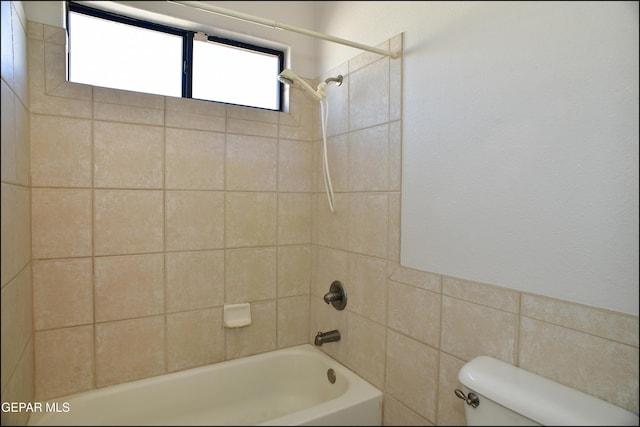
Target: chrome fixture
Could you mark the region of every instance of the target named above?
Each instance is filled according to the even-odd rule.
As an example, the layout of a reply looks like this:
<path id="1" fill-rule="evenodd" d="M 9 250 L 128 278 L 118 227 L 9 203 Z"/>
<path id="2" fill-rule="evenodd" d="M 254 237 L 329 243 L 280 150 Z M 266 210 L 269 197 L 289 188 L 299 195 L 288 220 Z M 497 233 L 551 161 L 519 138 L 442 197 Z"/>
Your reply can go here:
<path id="1" fill-rule="evenodd" d="M 478 396 L 474 393 L 472 392 L 468 393 L 465 397 L 465 395 L 463 391 L 459 389 L 455 389 L 454 394 L 459 398 L 465 401 L 466 403 L 474 408 L 478 407 L 480 403 Z"/>
<path id="2" fill-rule="evenodd" d="M 330 368 L 330 369 L 327 370 L 327 377 L 330 383 L 333 384 L 336 382 L 336 374 L 334 370 Z"/>
<path id="3" fill-rule="evenodd" d="M 331 82 L 335 82 L 337 86 L 339 86 L 341 85 L 343 81 L 343 76 L 341 75 L 336 76 L 338 77 L 332 77 L 325 79 L 325 84 L 329 84 Z"/>
<path id="4" fill-rule="evenodd" d="M 331 303 L 334 308 L 338 310 L 342 310 L 346 307 L 347 301 L 347 296 L 342 284 L 340 281 L 336 280 L 331 284 L 330 289 L 328 293 L 324 295 L 323 299 L 327 304 Z"/>
<path id="5" fill-rule="evenodd" d="M 332 82 L 339 86 L 343 83 L 343 76 L 339 75 L 336 77 L 331 77 L 320 83 L 315 90 L 306 82 L 290 69 L 285 69 L 277 76 L 280 83 L 291 86 L 298 85 L 302 88 L 317 101 L 321 100 L 326 97 L 325 90 L 327 85 Z"/>
<path id="6" fill-rule="evenodd" d="M 319 331 L 315 336 L 314 345 L 320 346 L 327 342 L 332 342 L 339 341 L 341 337 L 339 330 L 332 330 L 324 333 Z"/>

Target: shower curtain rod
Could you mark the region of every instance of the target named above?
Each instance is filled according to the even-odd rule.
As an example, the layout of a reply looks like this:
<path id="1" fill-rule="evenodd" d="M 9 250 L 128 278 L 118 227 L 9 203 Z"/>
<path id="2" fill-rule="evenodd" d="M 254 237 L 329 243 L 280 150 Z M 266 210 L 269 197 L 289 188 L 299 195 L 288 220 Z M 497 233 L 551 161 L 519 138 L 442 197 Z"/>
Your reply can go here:
<path id="1" fill-rule="evenodd" d="M 281 29 L 306 35 L 341 44 L 382 55 L 395 59 L 400 56 L 397 52 L 381 49 L 362 44 L 348 40 L 289 25 L 271 20 L 240 12 L 216 6 L 200 1 L 169 0 L 170 3 L 179 4 L 243 20 L 275 28 Z"/>

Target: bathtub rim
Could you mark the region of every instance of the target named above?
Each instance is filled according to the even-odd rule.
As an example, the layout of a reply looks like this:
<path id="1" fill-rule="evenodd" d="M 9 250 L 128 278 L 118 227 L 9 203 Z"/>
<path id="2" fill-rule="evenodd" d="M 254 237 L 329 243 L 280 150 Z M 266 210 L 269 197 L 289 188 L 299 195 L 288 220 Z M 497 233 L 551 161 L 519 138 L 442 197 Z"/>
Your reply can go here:
<path id="1" fill-rule="evenodd" d="M 264 359 L 272 359 L 284 354 L 299 354 L 318 359 L 329 365 L 338 375 L 342 375 L 348 380 L 348 386 L 343 394 L 313 406 L 258 423 L 255 425 L 296 425 L 296 421 L 300 421 L 302 416 L 307 416 L 303 421 L 307 423 L 320 419 L 326 414 L 346 410 L 353 406 L 369 401 L 375 401 L 381 419 L 383 392 L 364 378 L 359 375 L 328 354 L 308 343 L 297 345 L 236 358 L 210 364 L 157 375 L 149 377 L 87 390 L 41 401 L 44 402 L 67 402 L 80 403 L 85 400 L 92 400 L 118 393 L 129 388 L 151 386 L 155 383 L 162 383 L 180 378 L 195 376 L 211 371 L 221 370 L 227 367 L 240 366 Z M 49 414 L 41 411 L 40 413 L 31 413 L 27 421 L 27 426 L 50 424 L 36 424 Z"/>

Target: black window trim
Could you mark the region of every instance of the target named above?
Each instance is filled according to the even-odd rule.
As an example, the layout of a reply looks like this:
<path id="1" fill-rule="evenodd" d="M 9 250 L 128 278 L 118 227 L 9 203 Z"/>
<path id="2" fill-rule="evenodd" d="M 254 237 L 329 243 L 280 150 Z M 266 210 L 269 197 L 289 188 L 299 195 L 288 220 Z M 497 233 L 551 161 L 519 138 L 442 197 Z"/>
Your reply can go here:
<path id="1" fill-rule="evenodd" d="M 70 31 L 69 13 L 75 12 L 111 21 L 175 35 L 181 36 L 183 40 L 183 48 L 182 98 L 192 98 L 193 68 L 193 44 L 195 32 L 156 23 L 91 7 L 71 1 L 67 1 L 66 15 L 67 31 Z M 284 71 L 284 52 L 279 50 L 231 39 L 208 35 L 207 40 L 217 43 L 277 56 L 279 64 L 278 73 Z M 237 104 L 245 107 L 262 109 L 270 111 L 284 111 L 284 85 L 279 82 L 278 98 L 277 102 L 278 108 L 274 110 L 267 108 Z M 221 101 L 204 100 L 212 102 L 225 103 Z M 69 56 L 71 48 L 67 50 Z M 71 58 L 67 58 L 68 64 Z"/>

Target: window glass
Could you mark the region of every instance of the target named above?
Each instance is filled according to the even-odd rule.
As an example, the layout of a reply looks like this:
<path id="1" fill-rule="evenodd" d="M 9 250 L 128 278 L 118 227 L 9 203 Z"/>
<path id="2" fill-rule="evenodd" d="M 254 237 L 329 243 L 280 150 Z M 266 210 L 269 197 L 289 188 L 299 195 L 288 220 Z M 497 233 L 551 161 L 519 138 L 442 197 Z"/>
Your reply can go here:
<path id="1" fill-rule="evenodd" d="M 182 97 L 182 56 L 183 37 L 107 20 L 79 13 L 70 12 L 69 17 L 69 47 L 69 80 L 74 82 L 127 90 L 171 96 Z"/>
<path id="2" fill-rule="evenodd" d="M 75 2 L 69 2 L 68 23 L 69 45 L 69 80 L 73 82 L 132 91 L 179 97 L 185 97 L 281 111 L 281 96 L 283 89 L 276 76 L 283 70 L 284 52 L 233 40 L 219 38 L 92 8 Z"/>
<path id="3" fill-rule="evenodd" d="M 193 49 L 193 98 L 206 99 L 214 99 L 221 102 L 259 107 L 270 109 L 278 109 L 279 92 L 280 88 L 277 77 L 280 71 L 280 62 L 278 56 L 214 42 L 194 40 Z"/>

